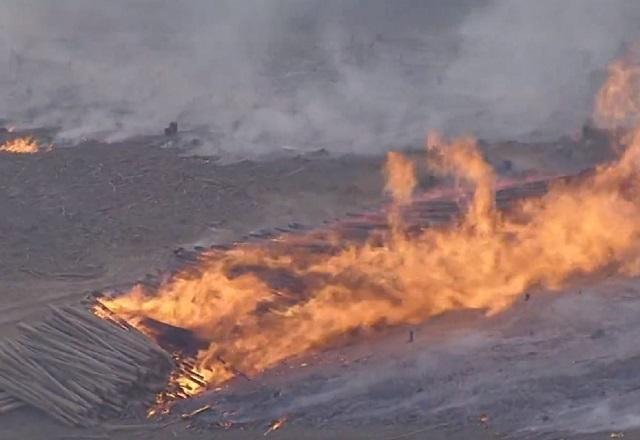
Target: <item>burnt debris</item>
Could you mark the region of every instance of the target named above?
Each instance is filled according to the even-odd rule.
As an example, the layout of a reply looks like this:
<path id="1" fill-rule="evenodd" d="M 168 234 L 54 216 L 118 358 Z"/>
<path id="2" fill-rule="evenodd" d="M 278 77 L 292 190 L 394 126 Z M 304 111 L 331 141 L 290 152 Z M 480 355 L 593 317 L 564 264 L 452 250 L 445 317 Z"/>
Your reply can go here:
<path id="1" fill-rule="evenodd" d="M 169 123 L 169 125 L 164 130 L 164 135 L 168 137 L 173 137 L 177 135 L 178 133 L 178 126 L 177 122 L 173 121 Z"/>

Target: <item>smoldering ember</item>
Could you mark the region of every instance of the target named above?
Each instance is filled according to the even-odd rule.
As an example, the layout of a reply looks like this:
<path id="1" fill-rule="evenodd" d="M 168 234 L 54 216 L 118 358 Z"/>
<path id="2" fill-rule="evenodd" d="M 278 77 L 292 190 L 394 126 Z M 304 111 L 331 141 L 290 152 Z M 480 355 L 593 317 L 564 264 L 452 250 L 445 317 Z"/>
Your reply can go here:
<path id="1" fill-rule="evenodd" d="M 640 99 L 640 4 L 618 0 L 470 1 L 403 0 L 331 1 L 303 0 L 162 2 L 157 0 L 7 2 L 0 3 L 0 57 L 0 348 L 0 440 L 7 439 L 412 439 L 640 439 L 640 393 L 636 372 L 640 366 Z"/>

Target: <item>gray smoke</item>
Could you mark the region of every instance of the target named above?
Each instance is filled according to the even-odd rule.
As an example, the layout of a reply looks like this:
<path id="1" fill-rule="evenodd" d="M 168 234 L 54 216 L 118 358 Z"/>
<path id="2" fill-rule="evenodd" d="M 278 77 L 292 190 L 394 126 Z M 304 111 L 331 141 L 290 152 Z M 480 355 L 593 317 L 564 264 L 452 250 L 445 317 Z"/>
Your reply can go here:
<path id="1" fill-rule="evenodd" d="M 637 38 L 640 3 L 621 0 L 398 0 L 191 0 L 112 0 L 104 3 L 79 0 L 3 0 L 0 4 L 0 116 L 24 125 L 60 127 L 59 137 L 78 140 L 84 137 L 113 140 L 139 134 L 159 133 L 171 120 L 177 120 L 181 128 L 194 130 L 207 139 L 207 149 L 261 153 L 288 146 L 301 149 L 327 148 L 339 151 L 370 152 L 419 144 L 429 127 L 451 132 L 471 131 L 488 138 L 537 136 L 552 137 L 575 132 L 590 114 L 592 98 L 608 61 L 619 53 L 623 45 Z"/>

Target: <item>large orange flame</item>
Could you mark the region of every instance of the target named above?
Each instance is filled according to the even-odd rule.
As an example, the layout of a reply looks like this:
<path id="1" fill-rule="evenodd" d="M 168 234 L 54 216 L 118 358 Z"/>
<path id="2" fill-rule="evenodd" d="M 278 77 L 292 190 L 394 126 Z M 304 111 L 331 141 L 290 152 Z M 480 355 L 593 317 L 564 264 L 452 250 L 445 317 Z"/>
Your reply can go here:
<path id="1" fill-rule="evenodd" d="M 473 138 L 465 137 L 448 142 L 432 135 L 428 140 L 429 162 L 439 170 L 455 175 L 474 190 L 465 213 L 456 224 L 441 228 L 430 228 L 410 237 L 395 228 L 385 237 L 360 244 L 351 244 L 334 254 L 309 255 L 294 248 L 275 252 L 264 246 L 242 246 L 223 253 L 212 253 L 204 258 L 198 276 L 177 275 L 152 293 L 139 286 L 123 296 L 105 300 L 106 305 L 120 315 L 131 320 L 147 317 L 190 330 L 211 344 L 197 355 L 197 368 L 210 384 L 219 384 L 240 372 L 251 376 L 286 359 L 329 344 L 355 330 L 366 331 L 379 325 L 417 324 L 437 314 L 462 308 L 482 310 L 493 315 L 512 305 L 526 290 L 536 286 L 557 289 L 574 277 L 604 270 L 633 275 L 640 272 L 640 129 L 627 136 L 628 144 L 619 160 L 599 166 L 593 174 L 578 181 L 555 184 L 544 197 L 524 201 L 505 214 L 494 206 L 495 174 L 483 158 Z M 413 164 L 404 156 L 392 152 L 387 163 L 388 190 L 396 200 L 392 213 L 409 200 L 416 182 Z M 298 298 L 278 292 L 254 270 L 237 271 L 238 267 L 281 270 L 305 282 Z"/>

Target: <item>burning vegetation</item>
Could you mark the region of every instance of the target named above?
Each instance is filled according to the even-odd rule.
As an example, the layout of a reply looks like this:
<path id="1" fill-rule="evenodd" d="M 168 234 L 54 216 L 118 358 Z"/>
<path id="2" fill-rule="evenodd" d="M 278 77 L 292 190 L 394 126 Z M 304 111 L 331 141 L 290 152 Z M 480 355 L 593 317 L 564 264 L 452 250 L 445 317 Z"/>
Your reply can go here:
<path id="1" fill-rule="evenodd" d="M 595 102 L 594 120 L 603 128 L 614 129 L 632 126 L 638 123 L 638 117 L 640 113 L 640 66 L 637 61 L 640 57 L 640 45 L 636 45 L 623 57 L 611 63 L 608 69 L 608 77 L 598 93 Z"/>
<path id="2" fill-rule="evenodd" d="M 554 183 L 544 196 L 522 201 L 507 211 L 498 210 L 495 203 L 496 175 L 480 153 L 476 140 L 470 137 L 449 140 L 430 134 L 425 158 L 430 168 L 457 178 L 467 199 L 462 214 L 454 224 L 409 232 L 402 221 L 402 207 L 410 202 L 416 184 L 415 163 L 399 153 L 389 153 L 386 170 L 387 190 L 393 199 L 388 216 L 389 230 L 372 233 L 364 243 L 339 243 L 328 238 L 334 252 L 310 253 L 291 242 L 278 246 L 244 245 L 225 251 L 211 251 L 203 256 L 196 273 L 179 273 L 153 291 L 139 285 L 124 295 L 102 300 L 107 307 L 155 339 L 160 338 L 156 328 L 147 323 L 158 322 L 187 331 L 203 344 L 193 353 L 195 370 L 205 383 L 178 374 L 174 380 L 191 394 L 219 385 L 239 374 L 252 376 L 285 360 L 337 342 L 357 331 L 360 335 L 380 327 L 420 323 L 436 315 L 459 309 L 478 309 L 494 315 L 509 307 L 534 285 L 556 290 L 575 277 L 605 271 L 625 275 L 640 274 L 640 155 L 640 127 L 627 129 L 617 160 L 599 166 L 590 174 L 573 180 Z M 609 78 L 596 98 L 596 120 L 609 126 L 637 120 L 640 94 L 639 67 L 632 57 L 612 64 Z M 284 286 L 274 285 L 265 274 L 283 274 L 290 282 Z"/>
<path id="3" fill-rule="evenodd" d="M 20 137 L 8 141 L 1 145 L 0 146 L 0 152 L 3 152 L 17 154 L 33 154 L 37 153 L 42 150 L 41 146 L 38 143 L 34 138 L 30 137 Z"/>

